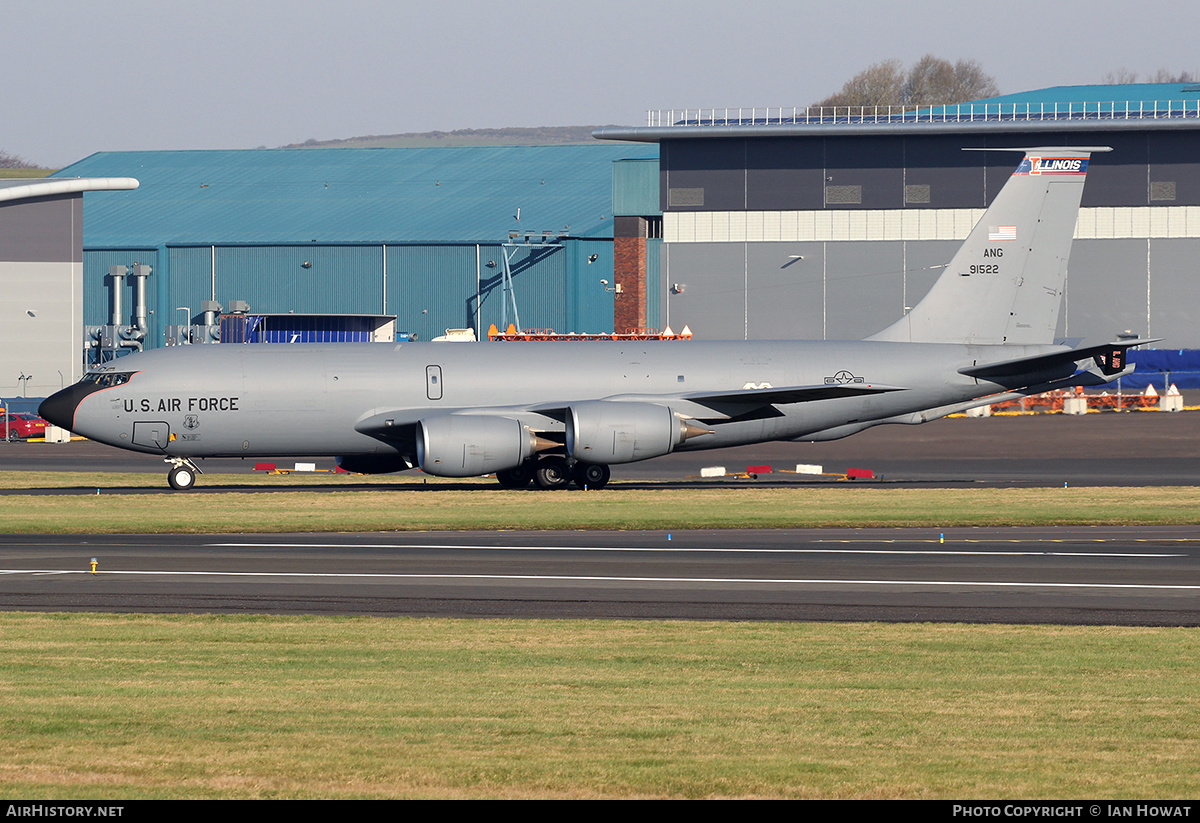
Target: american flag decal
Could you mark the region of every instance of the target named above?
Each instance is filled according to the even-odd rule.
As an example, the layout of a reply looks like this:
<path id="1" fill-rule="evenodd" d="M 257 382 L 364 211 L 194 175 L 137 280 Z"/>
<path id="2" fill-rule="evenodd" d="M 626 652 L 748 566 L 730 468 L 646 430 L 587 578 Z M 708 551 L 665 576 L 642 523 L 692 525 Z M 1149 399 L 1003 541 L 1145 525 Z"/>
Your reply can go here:
<path id="1" fill-rule="evenodd" d="M 988 233 L 988 241 L 1005 241 L 1017 239 L 1016 226 L 989 226 Z"/>

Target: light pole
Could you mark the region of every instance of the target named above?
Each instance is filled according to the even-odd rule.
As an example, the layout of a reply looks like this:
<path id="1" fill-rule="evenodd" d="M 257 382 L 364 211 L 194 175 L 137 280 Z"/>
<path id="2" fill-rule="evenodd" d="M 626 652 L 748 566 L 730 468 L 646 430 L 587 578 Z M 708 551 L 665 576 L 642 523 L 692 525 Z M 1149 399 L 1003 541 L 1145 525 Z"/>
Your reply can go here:
<path id="1" fill-rule="evenodd" d="M 32 375 L 27 375 L 22 372 L 17 380 L 22 383 L 21 390 L 21 397 L 25 398 L 26 394 L 27 382 L 32 379 Z"/>

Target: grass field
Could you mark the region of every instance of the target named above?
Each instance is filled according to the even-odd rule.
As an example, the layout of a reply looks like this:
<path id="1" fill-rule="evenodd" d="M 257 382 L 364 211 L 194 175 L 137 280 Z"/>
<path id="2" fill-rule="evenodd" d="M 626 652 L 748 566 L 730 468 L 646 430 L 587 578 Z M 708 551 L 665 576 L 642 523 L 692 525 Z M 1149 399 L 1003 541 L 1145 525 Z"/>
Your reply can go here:
<path id="1" fill-rule="evenodd" d="M 1197 630 L 937 625 L 750 624 L 589 621 L 484 621 L 278 617 L 1 615 L 0 714 L 5 740 L 0 791 L 21 798 L 591 797 L 982 798 L 1187 798 L 1200 793 L 1200 693 L 1195 689 L 1200 636 Z"/>
<path id="2" fill-rule="evenodd" d="M 158 475 L 73 475 L 61 473 L 0 472 L 0 488 L 66 487 L 79 490 L 73 495 L 0 495 L 0 531 L 12 533 L 178 533 L 520 529 L 702 529 L 909 526 L 925 527 L 1070 524 L 1115 525 L 1195 523 L 1200 515 L 1200 489 L 1187 487 L 1004 489 L 922 489 L 845 485 L 778 488 L 622 488 L 618 483 L 600 492 L 505 490 L 481 480 L 476 488 L 447 488 L 448 484 L 411 482 L 374 490 L 238 492 L 199 494 L 105 494 L 106 487 L 162 486 Z M 205 486 L 281 483 L 282 478 L 208 475 L 203 480 Z M 339 479 L 327 476 L 285 479 L 288 484 L 361 484 L 362 478 Z"/>
<path id="3" fill-rule="evenodd" d="M 439 797 L 443 798 L 1188 798 L 1200 793 L 1200 630 L 1097 627 L 408 619 L 263 616 L 0 614 L 0 723 L 7 751 L 0 764 L 0 791 L 31 799 Z M 1196 522 L 1200 490 L 1190 488 L 921 490 L 849 485 L 786 488 L 608 489 L 602 492 L 519 492 L 386 480 L 380 489 L 362 489 L 363 478 L 285 478 L 288 485 L 336 482 L 360 488 L 333 491 L 247 491 L 206 494 L 108 494 L 106 489 L 161 485 L 158 475 L 78 475 L 0 472 L 0 488 L 64 487 L 77 493 L 0 496 L 0 532 L 282 531 L 525 528 L 689 528 Z M 205 476 L 205 485 L 270 485 L 282 479 Z"/>

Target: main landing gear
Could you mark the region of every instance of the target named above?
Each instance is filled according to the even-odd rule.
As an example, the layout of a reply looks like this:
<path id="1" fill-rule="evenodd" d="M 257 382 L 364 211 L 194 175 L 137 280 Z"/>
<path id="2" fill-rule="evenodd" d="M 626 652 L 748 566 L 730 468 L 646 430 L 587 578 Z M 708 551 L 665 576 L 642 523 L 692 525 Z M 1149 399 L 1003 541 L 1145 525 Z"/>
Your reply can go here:
<path id="1" fill-rule="evenodd" d="M 571 461 L 561 456 L 547 456 L 536 461 L 529 461 L 513 469 L 497 472 L 497 479 L 502 487 L 514 489 L 527 487 L 531 482 L 539 488 L 545 490 L 562 489 L 574 483 L 580 489 L 599 489 L 608 484 L 610 477 L 610 468 L 605 465 L 585 463 L 580 461 Z"/>
<path id="2" fill-rule="evenodd" d="M 527 487 L 532 479 L 532 463 L 524 463 L 510 470 L 498 471 L 496 474 L 497 480 L 502 487 L 510 489 L 517 489 Z"/>
<path id="3" fill-rule="evenodd" d="M 167 477 L 169 485 L 175 490 L 188 490 L 194 487 L 197 475 L 203 472 L 187 457 L 174 457 L 172 458 L 165 458 L 165 462 L 172 464 Z"/>
<path id="4" fill-rule="evenodd" d="M 608 484 L 610 477 L 610 468 L 606 465 L 577 462 L 574 467 L 573 474 L 574 481 L 577 486 L 584 489 L 600 489 Z"/>

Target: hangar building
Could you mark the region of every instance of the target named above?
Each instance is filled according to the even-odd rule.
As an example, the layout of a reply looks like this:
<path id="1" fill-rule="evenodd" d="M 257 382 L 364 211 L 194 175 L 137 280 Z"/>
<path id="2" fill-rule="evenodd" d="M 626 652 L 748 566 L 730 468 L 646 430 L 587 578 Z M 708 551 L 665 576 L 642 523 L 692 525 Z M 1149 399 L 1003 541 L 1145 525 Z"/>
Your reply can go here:
<path id="1" fill-rule="evenodd" d="M 661 320 L 709 339 L 856 339 L 885 328 L 922 297 L 1021 158 L 1012 152 L 961 149 L 1080 145 L 1112 147 L 1113 152 L 1093 155 L 1073 249 L 1060 336 L 1102 342 L 1125 330 L 1166 339 L 1165 346 L 1200 349 L 1200 276 L 1200 83 L 1051 88 L 956 106 L 920 110 L 715 109 L 650 112 L 647 126 L 598 129 L 595 137 L 657 144 L 660 152 L 657 203 L 642 203 L 642 223 L 618 224 L 617 244 L 651 233 L 661 219 L 660 282 Z M 637 279 L 636 266 L 617 273 L 617 281 Z"/>
<path id="2" fill-rule="evenodd" d="M 552 328 L 560 332 L 611 332 L 613 327 L 612 186 L 614 162 L 656 156 L 656 149 L 642 145 L 601 143 L 578 146 L 455 148 L 107 152 L 95 154 L 55 174 L 55 179 L 126 175 L 141 181 L 138 191 L 90 193 L 83 223 L 83 324 L 96 329 L 110 323 L 115 292 L 127 323 L 145 290 L 146 347 L 161 346 L 182 327 L 213 328 L 204 312 L 217 304 L 278 326 L 289 313 L 297 317 L 294 340 L 354 339 L 336 336 L 363 323 L 370 332 L 395 317 L 395 330 L 427 341 L 451 328 L 486 329 L 518 319 L 524 328 Z M 503 275 L 507 263 L 514 297 L 506 300 Z"/>
<path id="3" fill-rule="evenodd" d="M 81 179 L 59 180 L 23 179 L 0 180 L 0 285 L 4 292 L 0 304 L 0 396 L 6 403 L 15 397 L 42 397 L 73 383 L 82 376 L 81 352 L 84 309 L 82 286 L 83 193 L 137 188 L 137 180 L 118 176 L 114 179 Z"/>

